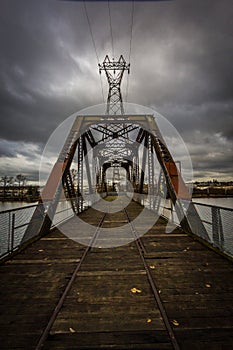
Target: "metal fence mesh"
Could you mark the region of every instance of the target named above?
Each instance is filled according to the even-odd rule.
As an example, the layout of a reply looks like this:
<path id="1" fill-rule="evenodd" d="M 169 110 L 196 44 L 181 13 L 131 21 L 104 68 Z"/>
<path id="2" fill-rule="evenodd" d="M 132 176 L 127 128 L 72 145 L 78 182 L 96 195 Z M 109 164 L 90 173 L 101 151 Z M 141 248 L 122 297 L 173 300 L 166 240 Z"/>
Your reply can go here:
<path id="1" fill-rule="evenodd" d="M 46 205 L 40 204 L 36 204 L 19 208 L 4 211 L 0 212 L 0 258 L 10 253 L 16 249 L 22 244 L 35 236 L 39 233 L 44 216 L 45 217 L 48 207 L 49 203 Z M 74 216 L 74 214 L 71 203 L 70 201 L 65 199 L 58 202 L 51 227 L 55 227 L 61 223 L 69 219 Z M 86 198 L 83 202 L 83 210 L 87 209 L 90 206 L 99 199 L 99 196 L 93 196 L 93 195 Z M 28 230 L 29 224 L 30 222 L 30 229 L 28 233 Z"/>
<path id="2" fill-rule="evenodd" d="M 193 202 L 196 210 L 201 220 L 195 220 L 195 214 L 192 218 L 191 227 L 193 233 L 198 234 L 202 238 L 206 240 L 214 246 L 217 247 L 227 255 L 233 256 L 233 209 L 221 207 L 200 203 Z M 171 205 L 171 201 L 167 199 L 162 198 L 158 196 L 156 200 L 158 205 L 153 206 L 153 210 L 163 216 L 170 221 L 178 225 L 180 224 L 175 210 L 174 206 Z M 143 205 L 149 209 L 151 209 L 151 205 L 149 205 L 148 199 L 147 195 L 135 193 L 133 199 Z M 188 204 L 185 200 L 181 200 L 184 208 L 188 209 Z M 204 230 L 197 229 L 200 225 L 200 224 L 204 226 Z M 203 235 L 204 231 L 206 231 L 208 235 Z"/>
<path id="3" fill-rule="evenodd" d="M 28 206 L 11 210 L 0 212 L 0 257 L 5 255 L 20 245 L 22 239 L 28 225 L 31 219 L 33 213 L 37 205 L 31 205 L 33 206 Z"/>
<path id="4" fill-rule="evenodd" d="M 0 258 L 8 254 L 18 247 L 24 242 L 23 239 L 28 226 L 35 210 L 37 208 L 38 214 L 31 226 L 36 228 L 32 230 L 33 234 L 30 238 L 38 234 L 38 222 L 45 216 L 46 208 L 44 209 L 43 204 L 38 205 L 36 204 L 29 206 L 0 212 Z M 220 249 L 228 255 L 233 256 L 233 209 L 220 207 L 194 202 L 195 207 L 209 237 L 208 241 Z M 152 202 L 148 200 L 147 196 L 139 194 L 135 194 L 134 199 L 149 209 L 152 209 L 161 215 L 165 216 L 168 220 L 179 224 L 175 211 L 169 200 L 158 198 Z M 53 220 L 52 227 L 54 227 L 74 216 L 74 213 L 70 201 L 64 200 L 59 202 Z M 84 201 L 84 209 L 92 205 L 97 199 L 91 197 Z"/>
<path id="5" fill-rule="evenodd" d="M 203 206 L 196 203 L 195 204 L 195 208 L 196 208 L 199 215 L 210 238 L 210 242 L 211 241 L 213 240 L 212 233 L 212 220 L 211 207 L 209 206 Z"/>
<path id="6" fill-rule="evenodd" d="M 10 250 L 10 243 L 11 225 L 11 217 L 10 213 L 6 212 L 2 212 L 0 216 L 0 256 L 4 254 L 6 252 Z"/>
<path id="7" fill-rule="evenodd" d="M 70 202 L 65 200 L 59 202 L 57 207 L 56 212 L 53 219 L 52 227 L 54 227 L 59 224 L 65 221 L 74 216 L 74 213 Z"/>
<path id="8" fill-rule="evenodd" d="M 204 226 L 209 237 L 209 241 L 213 246 L 217 247 L 222 251 L 228 255 L 233 256 L 233 209 L 215 206 L 216 205 L 210 205 L 202 203 L 198 203 L 194 202 L 195 207 Z"/>
<path id="9" fill-rule="evenodd" d="M 0 258 L 4 257 L 19 247 L 23 243 L 37 235 L 41 226 L 42 219 L 43 219 L 46 213 L 46 208 L 44 208 L 43 204 L 34 204 L 36 205 L 27 206 L 10 210 L 0 212 Z M 70 202 L 66 200 L 63 200 L 58 203 L 51 227 L 54 227 L 60 223 L 66 221 L 74 215 Z M 31 230 L 30 234 L 25 234 L 29 226 L 29 222 Z M 36 209 L 36 215 L 34 214 Z"/>

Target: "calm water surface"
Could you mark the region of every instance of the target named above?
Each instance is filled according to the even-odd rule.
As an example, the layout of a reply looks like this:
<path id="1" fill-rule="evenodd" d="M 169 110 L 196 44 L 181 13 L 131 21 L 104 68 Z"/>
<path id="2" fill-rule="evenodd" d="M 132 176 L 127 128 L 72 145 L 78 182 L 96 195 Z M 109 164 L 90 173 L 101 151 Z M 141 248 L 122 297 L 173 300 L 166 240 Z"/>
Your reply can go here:
<path id="1" fill-rule="evenodd" d="M 18 201 L 20 202 L 14 201 L 16 202 L 0 202 L 0 211 L 2 211 L 12 209 L 19 208 L 27 206 L 34 205 L 37 203 L 35 202 L 31 203 L 25 202 L 21 201 L 23 202 Z"/>
<path id="2" fill-rule="evenodd" d="M 229 208 L 233 209 L 233 197 L 227 197 L 225 198 L 193 198 L 193 202 L 200 203 L 202 203 L 212 205 Z M 28 206 L 36 204 L 34 201 L 34 203 L 22 202 L 0 202 L 0 211 L 6 210 Z"/>
<path id="3" fill-rule="evenodd" d="M 233 209 L 233 197 L 228 197 L 224 198 L 193 198 L 193 202 L 201 203 L 210 205 L 214 205 L 216 206 L 229 208 Z"/>

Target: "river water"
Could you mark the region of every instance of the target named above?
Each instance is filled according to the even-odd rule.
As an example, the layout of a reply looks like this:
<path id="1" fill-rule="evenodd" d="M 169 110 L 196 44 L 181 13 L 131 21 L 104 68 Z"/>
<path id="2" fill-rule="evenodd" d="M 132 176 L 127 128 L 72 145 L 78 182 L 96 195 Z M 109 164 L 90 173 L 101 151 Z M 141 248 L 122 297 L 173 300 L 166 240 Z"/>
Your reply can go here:
<path id="1" fill-rule="evenodd" d="M 228 208 L 233 209 L 233 197 L 226 197 L 222 198 L 193 198 L 193 202 L 199 203 L 203 203 L 205 204 L 218 206 Z M 13 209 L 36 204 L 37 203 L 19 202 L 0 202 L 0 212 L 6 210 Z"/>
<path id="2" fill-rule="evenodd" d="M 13 209 L 19 208 L 27 206 L 34 205 L 37 203 L 35 202 L 31 203 L 20 201 L 15 201 L 11 202 L 0 202 L 0 212 L 3 211 Z"/>
<path id="3" fill-rule="evenodd" d="M 221 207 L 233 209 L 233 197 L 226 197 L 224 198 L 193 198 L 193 202 L 206 204 L 211 205 L 213 205 Z"/>

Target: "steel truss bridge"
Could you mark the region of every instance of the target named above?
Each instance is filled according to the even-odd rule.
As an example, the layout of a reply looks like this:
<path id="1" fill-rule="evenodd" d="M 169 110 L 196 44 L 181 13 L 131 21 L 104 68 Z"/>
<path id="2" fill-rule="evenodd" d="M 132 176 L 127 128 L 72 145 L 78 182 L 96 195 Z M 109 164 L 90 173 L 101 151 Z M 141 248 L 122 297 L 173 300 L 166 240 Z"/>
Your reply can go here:
<path id="1" fill-rule="evenodd" d="M 160 205 L 161 197 L 170 198 L 182 228 L 189 232 L 194 232 L 208 239 L 208 236 L 196 210 L 191 201 L 191 197 L 182 177 L 181 173 L 167 146 L 153 115 L 141 114 L 125 114 L 120 87 L 124 71 L 129 71 L 129 66 L 121 55 L 118 61 L 111 61 L 107 55 L 103 63 L 99 66 L 100 72 L 105 71 L 109 86 L 106 108 L 106 113 L 102 115 L 78 115 L 74 120 L 59 156 L 53 168 L 41 195 L 41 200 L 46 208 L 46 214 L 41 215 L 40 203 L 32 218 L 32 223 L 28 228 L 23 239 L 28 240 L 37 230 L 41 235 L 50 229 L 59 200 L 63 197 L 70 201 L 74 214 L 77 215 L 83 211 L 85 198 L 89 196 L 89 202 L 95 201 L 108 191 L 115 191 L 133 192 L 136 200 L 138 194 L 146 194 L 149 202 L 149 208 L 158 212 Z M 73 168 L 77 168 L 77 173 L 75 177 Z M 110 172 L 112 179 L 107 179 Z"/>
<path id="2" fill-rule="evenodd" d="M 75 117 L 65 140 L 61 140 L 64 144 L 45 185 L 38 205 L 1 213 L 2 223 L 1 227 L 8 239 L 6 246 L 11 260 L 1 267 L 2 283 L 2 302 L 5 310 L 4 321 L 1 325 L 4 349 L 24 347 L 37 350 L 56 349 L 99 349 L 113 347 L 117 349 L 159 349 L 164 348 L 178 350 L 185 347 L 206 348 L 206 343 L 229 348 L 232 344 L 232 314 L 230 305 L 232 290 L 229 286 L 229 279 L 232 274 L 232 265 L 214 252 L 204 248 L 197 239 L 188 234 L 193 232 L 203 240 L 210 241 L 205 224 L 211 224 L 214 247 L 224 248 L 224 229 L 227 240 L 233 211 L 213 206 L 210 213 L 212 222 L 200 218 L 178 167 L 152 114 L 125 113 L 120 87 L 124 71 L 129 69 L 122 55 L 118 61 L 110 61 L 106 55 L 105 62 L 98 68 L 105 71 L 109 84 L 109 90 L 105 114 L 79 115 Z M 168 220 L 160 217 L 160 206 L 164 198 L 170 198 L 181 228 L 167 232 Z M 65 203 L 72 212 L 60 221 L 59 205 Z M 142 196 L 147 200 L 147 208 L 144 217 L 140 216 L 144 209 L 135 202 L 140 201 Z M 152 229 L 142 233 L 145 221 L 152 222 Z M 31 219 L 29 223 L 24 213 L 29 210 Z M 115 203 L 115 211 L 110 211 L 110 202 Z M 90 208 L 86 210 L 87 201 Z M 67 231 L 62 234 L 64 226 Z"/>

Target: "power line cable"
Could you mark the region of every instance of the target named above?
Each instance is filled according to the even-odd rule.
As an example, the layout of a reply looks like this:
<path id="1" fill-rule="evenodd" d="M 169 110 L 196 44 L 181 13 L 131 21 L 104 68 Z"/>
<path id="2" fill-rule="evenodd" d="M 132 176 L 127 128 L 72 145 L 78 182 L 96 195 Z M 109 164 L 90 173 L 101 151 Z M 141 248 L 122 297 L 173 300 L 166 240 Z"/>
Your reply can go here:
<path id="1" fill-rule="evenodd" d="M 132 4 L 131 19 L 131 23 L 130 38 L 130 42 L 129 57 L 129 63 L 130 61 L 132 49 L 132 43 L 133 33 L 134 17 L 134 0 L 132 0 Z"/>
<path id="2" fill-rule="evenodd" d="M 100 62 L 96 46 L 94 38 L 92 29 L 90 20 L 87 9 L 86 2 L 85 0 L 83 2 L 84 7 L 87 20 L 89 28 L 89 29 L 91 36 L 93 45 L 97 60 L 98 65 Z M 101 89 L 102 93 L 103 102 L 104 104 L 104 97 L 103 86 L 101 74 L 100 76 L 99 74 L 100 80 Z"/>
<path id="3" fill-rule="evenodd" d="M 110 30 L 111 38 L 112 50 L 112 54 L 113 58 L 115 58 L 114 47 L 113 34 L 112 25 L 111 14 L 110 5 L 110 1 L 108 0 L 108 6 L 109 18 Z"/>
<path id="4" fill-rule="evenodd" d="M 104 95 L 103 86 L 102 77 L 99 73 L 100 79 L 101 89 L 102 95 L 103 103 L 105 103 Z"/>
<path id="5" fill-rule="evenodd" d="M 133 33 L 134 17 L 134 0 L 132 0 L 131 18 L 131 22 L 130 35 L 129 54 L 129 58 L 128 60 L 129 64 L 131 62 L 132 46 Z M 127 77 L 126 95 L 126 103 L 128 99 L 129 80 L 129 73 Z"/>
<path id="6" fill-rule="evenodd" d="M 83 2 L 86 16 L 89 27 L 90 32 L 92 40 L 92 41 L 96 55 L 98 63 L 99 63 L 99 57 L 97 52 L 97 48 L 96 47 L 94 38 L 91 26 L 90 20 L 87 9 L 86 2 L 85 0 Z"/>

